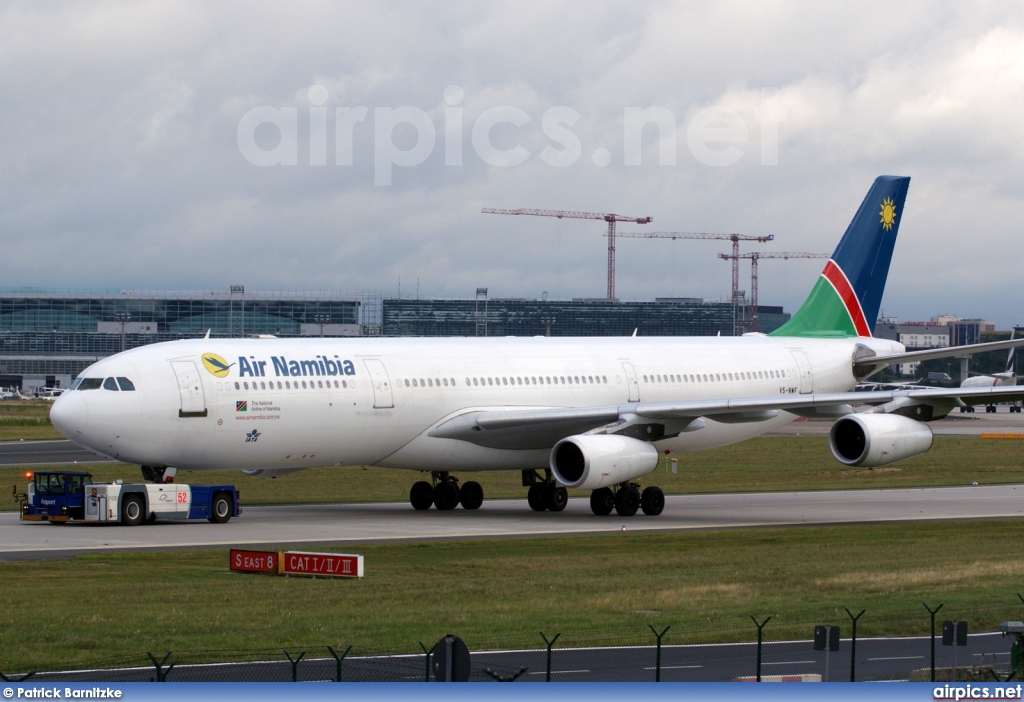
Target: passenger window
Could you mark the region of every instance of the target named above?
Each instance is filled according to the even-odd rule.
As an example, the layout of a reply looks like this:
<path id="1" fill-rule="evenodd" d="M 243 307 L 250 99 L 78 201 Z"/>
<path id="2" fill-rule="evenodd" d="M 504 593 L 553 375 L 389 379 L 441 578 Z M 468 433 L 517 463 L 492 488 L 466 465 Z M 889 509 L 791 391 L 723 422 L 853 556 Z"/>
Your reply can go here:
<path id="1" fill-rule="evenodd" d="M 82 379 L 78 387 L 79 390 L 88 390 L 99 389 L 103 384 L 103 379 L 99 378 L 86 378 Z"/>
<path id="2" fill-rule="evenodd" d="M 128 378 L 124 377 L 117 377 L 117 381 L 122 391 L 134 391 L 135 387 L 133 383 Z"/>

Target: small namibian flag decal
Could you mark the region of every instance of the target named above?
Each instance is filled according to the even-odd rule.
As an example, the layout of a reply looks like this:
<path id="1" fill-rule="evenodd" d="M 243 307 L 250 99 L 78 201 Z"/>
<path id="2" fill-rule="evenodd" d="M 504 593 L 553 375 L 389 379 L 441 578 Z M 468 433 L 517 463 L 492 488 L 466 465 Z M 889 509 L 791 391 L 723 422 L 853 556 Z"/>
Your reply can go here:
<path id="1" fill-rule="evenodd" d="M 247 401 L 243 400 L 244 401 L 236 401 L 236 412 L 246 412 L 248 408 L 247 405 Z"/>

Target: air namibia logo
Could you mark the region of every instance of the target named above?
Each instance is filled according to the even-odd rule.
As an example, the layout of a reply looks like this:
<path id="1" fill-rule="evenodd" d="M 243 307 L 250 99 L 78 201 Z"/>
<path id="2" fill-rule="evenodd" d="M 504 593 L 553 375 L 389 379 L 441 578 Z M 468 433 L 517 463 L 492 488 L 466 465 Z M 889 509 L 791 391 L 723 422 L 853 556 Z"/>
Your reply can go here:
<path id="1" fill-rule="evenodd" d="M 210 373 L 219 378 L 223 378 L 227 376 L 232 364 L 228 364 L 224 358 L 212 353 L 207 353 L 202 356 L 202 361 L 204 366 Z"/>
<path id="2" fill-rule="evenodd" d="M 896 214 L 894 202 L 891 198 L 885 198 L 883 201 L 880 213 L 880 222 L 882 226 L 886 231 L 890 230 L 895 222 Z"/>

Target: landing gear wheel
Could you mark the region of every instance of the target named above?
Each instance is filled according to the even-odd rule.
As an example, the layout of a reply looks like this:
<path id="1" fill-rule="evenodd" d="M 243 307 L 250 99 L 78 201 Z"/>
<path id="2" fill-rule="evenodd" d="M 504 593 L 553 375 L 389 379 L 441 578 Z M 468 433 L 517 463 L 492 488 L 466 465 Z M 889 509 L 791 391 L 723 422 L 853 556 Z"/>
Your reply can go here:
<path id="1" fill-rule="evenodd" d="M 528 492 L 528 503 L 531 509 L 538 512 L 545 511 L 547 508 L 545 497 L 545 493 L 546 483 L 534 483 L 530 485 Z"/>
<path id="2" fill-rule="evenodd" d="M 628 486 L 619 489 L 615 497 L 615 510 L 619 516 L 630 517 L 636 514 L 640 505 L 640 495 L 636 488 Z"/>
<path id="3" fill-rule="evenodd" d="M 142 499 L 137 495 L 132 494 L 125 497 L 122 504 L 121 515 L 123 524 L 130 526 L 135 526 L 141 523 L 145 517 L 144 505 Z"/>
<path id="4" fill-rule="evenodd" d="M 615 507 L 615 496 L 613 492 L 610 488 L 601 488 L 593 491 L 590 498 L 590 504 L 592 512 L 598 516 L 606 516 L 610 514 Z"/>
<path id="5" fill-rule="evenodd" d="M 231 518 L 233 510 L 232 498 L 226 493 L 221 492 L 215 494 L 213 498 L 211 514 L 207 521 L 220 524 L 227 523 Z"/>
<path id="6" fill-rule="evenodd" d="M 657 487 L 651 486 L 644 489 L 641 495 L 641 508 L 645 515 L 652 516 L 656 516 L 661 514 L 665 505 L 665 499 L 663 491 Z"/>
<path id="7" fill-rule="evenodd" d="M 410 504 L 417 510 L 427 510 L 434 504 L 434 488 L 429 482 L 423 481 L 418 481 L 410 488 Z"/>
<path id="8" fill-rule="evenodd" d="M 549 483 L 546 487 L 545 501 L 547 509 L 553 512 L 560 512 L 566 508 L 568 497 L 566 488 Z"/>
<path id="9" fill-rule="evenodd" d="M 477 510 L 482 504 L 484 495 L 482 486 L 478 482 L 470 481 L 463 484 L 459 492 L 460 501 L 464 509 L 471 510 Z"/>
<path id="10" fill-rule="evenodd" d="M 437 484 L 433 490 L 433 500 L 437 509 L 443 511 L 449 511 L 455 508 L 459 503 L 459 490 L 456 484 L 450 481 L 445 481 Z"/>

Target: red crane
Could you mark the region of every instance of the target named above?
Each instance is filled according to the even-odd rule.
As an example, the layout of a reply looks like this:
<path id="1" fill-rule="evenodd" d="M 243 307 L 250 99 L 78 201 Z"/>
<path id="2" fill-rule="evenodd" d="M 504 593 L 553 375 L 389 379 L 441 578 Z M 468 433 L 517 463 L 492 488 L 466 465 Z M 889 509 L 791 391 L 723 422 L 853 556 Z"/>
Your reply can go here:
<path id="1" fill-rule="evenodd" d="M 723 254 L 718 254 L 719 258 L 733 261 L 734 271 L 738 263 L 739 258 L 751 259 L 751 331 L 758 332 L 758 262 L 760 258 L 777 259 L 789 259 L 793 258 L 812 259 L 829 259 L 831 254 L 821 253 L 793 252 L 754 252 L 740 255 L 734 250 L 733 255 Z"/>
<path id="2" fill-rule="evenodd" d="M 560 218 L 572 218 L 602 220 L 608 222 L 608 261 L 607 284 L 607 300 L 611 301 L 615 300 L 615 250 L 616 222 L 629 222 L 639 224 L 648 224 L 653 221 L 651 217 L 628 217 L 616 214 L 607 214 L 573 211 L 530 209 L 525 208 L 513 209 L 483 208 L 482 213 L 513 215 L 547 216 Z"/>
<path id="3" fill-rule="evenodd" d="M 739 241 L 756 241 L 762 243 L 774 241 L 774 235 L 750 236 L 733 233 L 729 234 L 678 232 L 652 232 L 650 233 L 625 233 L 619 234 L 620 237 L 629 238 L 640 238 L 689 239 L 712 240 L 730 240 L 732 245 L 733 268 L 732 273 L 731 296 L 733 308 L 734 328 L 734 334 L 738 332 L 736 309 L 738 294 L 738 279 Z"/>

